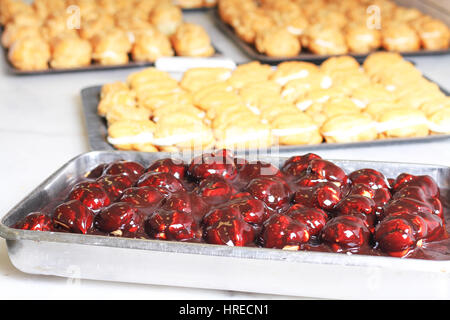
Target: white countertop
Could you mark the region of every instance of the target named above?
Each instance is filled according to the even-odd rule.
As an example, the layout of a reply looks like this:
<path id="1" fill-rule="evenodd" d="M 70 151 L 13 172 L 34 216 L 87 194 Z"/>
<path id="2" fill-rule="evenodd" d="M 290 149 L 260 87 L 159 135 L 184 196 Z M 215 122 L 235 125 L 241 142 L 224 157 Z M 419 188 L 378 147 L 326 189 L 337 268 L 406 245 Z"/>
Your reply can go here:
<path id="1" fill-rule="evenodd" d="M 2 148 L 2 155 L 0 159 L 0 170 L 3 183 L 0 186 L 2 197 L 0 204 L 0 215 L 4 215 L 16 204 L 53 172 L 76 155 L 89 151 L 87 135 L 82 114 L 80 90 L 86 87 L 124 79 L 133 69 L 38 76 L 15 76 L 7 73 L 4 57 L 0 57 L 0 144 Z M 283 298 L 287 297 L 223 291 L 194 289 L 82 280 L 78 286 L 70 285 L 67 279 L 47 276 L 30 275 L 18 271 L 9 261 L 5 241 L 0 239 L 0 288 L 0 299 L 12 299 L 16 298 L 29 299 L 76 299 L 80 298 L 123 299 L 235 299 Z M 450 140 L 441 142 L 383 147 L 323 151 L 319 153 L 323 158 L 392 161 L 450 165 Z M 450 91 L 450 55 L 410 58 L 425 75 Z M 214 26 L 211 20 L 200 13 L 191 13 L 186 16 L 186 20 L 200 23 L 206 27 L 218 49 L 236 62 L 245 62 L 249 59 Z"/>

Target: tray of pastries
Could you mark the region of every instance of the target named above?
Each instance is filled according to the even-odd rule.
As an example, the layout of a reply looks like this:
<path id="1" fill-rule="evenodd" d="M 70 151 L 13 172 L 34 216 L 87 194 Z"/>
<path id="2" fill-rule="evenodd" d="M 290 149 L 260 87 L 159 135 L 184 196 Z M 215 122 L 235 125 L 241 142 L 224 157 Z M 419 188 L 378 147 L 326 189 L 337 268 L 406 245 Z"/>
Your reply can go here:
<path id="1" fill-rule="evenodd" d="M 60 72 L 96 70 L 151 65 L 160 57 L 182 56 L 187 57 L 209 57 L 217 54 L 205 29 L 197 24 L 184 22 L 182 10 L 170 1 L 144 0 L 35 0 L 30 4 L 20 0 L 1 0 L 0 5 L 0 23 L 2 27 L 1 43 L 4 48 L 10 71 L 15 74 L 36 74 Z"/>
<path id="2" fill-rule="evenodd" d="M 404 55 L 424 55 L 449 53 L 450 29 L 446 23 L 423 13 L 415 8 L 403 7 L 390 0 L 345 0 L 341 1 L 329 0 L 265 0 L 261 1 L 251 0 L 220 0 L 212 15 L 218 27 L 223 31 L 248 55 L 253 59 L 268 63 L 278 63 L 285 60 L 322 61 L 331 56 L 349 54 L 359 59 L 365 58 L 368 53 L 379 50 L 400 52 Z"/>
<path id="3" fill-rule="evenodd" d="M 82 278 L 156 284 L 335 298 L 350 297 L 404 297 L 406 283 L 413 297 L 448 297 L 448 290 L 439 290 L 449 285 L 449 254 L 448 221 L 450 168 L 445 166 L 369 161 L 327 160 L 316 154 L 297 154 L 290 158 L 271 156 L 236 156 L 228 150 L 217 150 L 212 153 L 185 154 L 181 157 L 166 153 L 147 153 L 116 151 L 96 151 L 80 155 L 65 164 L 1 219 L 0 236 L 7 240 L 9 258 L 18 269 L 27 273 L 68 276 L 76 265 Z M 260 281 L 269 274 L 272 281 Z M 324 285 L 316 286 L 319 277 Z M 346 285 L 335 286 L 340 281 Z"/>
<path id="4" fill-rule="evenodd" d="M 234 149 L 262 149 L 277 146 L 279 150 L 288 152 L 304 149 L 338 148 L 418 142 L 450 138 L 450 96 L 436 84 L 425 78 L 417 68 L 397 53 L 378 52 L 370 55 L 361 66 L 352 56 L 331 57 L 319 66 L 310 62 L 288 61 L 275 66 L 266 65 L 256 61 L 239 65 L 234 69 L 222 68 L 190 68 L 177 79 L 170 74 L 152 67 L 131 73 L 126 80 L 83 89 L 82 96 L 86 122 L 91 148 L 95 150 L 109 150 L 116 149 L 155 152 L 159 151 L 174 152 L 189 149 L 225 148 Z"/>

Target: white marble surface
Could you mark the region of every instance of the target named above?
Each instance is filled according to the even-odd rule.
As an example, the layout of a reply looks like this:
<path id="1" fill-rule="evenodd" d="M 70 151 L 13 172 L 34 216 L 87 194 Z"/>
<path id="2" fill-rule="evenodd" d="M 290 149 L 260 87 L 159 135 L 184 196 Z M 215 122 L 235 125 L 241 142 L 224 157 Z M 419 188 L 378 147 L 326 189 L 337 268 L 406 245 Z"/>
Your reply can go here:
<path id="1" fill-rule="evenodd" d="M 14 76 L 7 73 L 4 57 L 0 57 L 0 142 L 1 149 L 0 170 L 2 181 L 0 191 L 2 198 L 0 205 L 0 215 L 4 215 L 10 209 L 49 175 L 73 157 L 89 150 L 82 112 L 82 107 L 79 93 L 82 88 L 116 80 L 124 80 L 133 69 L 39 76 Z M 31 299 L 101 298 L 166 299 L 232 299 L 287 298 L 283 297 L 223 291 L 192 289 L 82 280 L 80 286 L 69 286 L 66 279 L 60 278 L 24 274 L 14 268 L 8 258 L 5 241 L 0 239 L 0 288 L 0 299 L 18 298 Z M 437 143 L 324 151 L 320 152 L 323 157 L 339 159 L 382 160 L 450 165 L 450 141 Z M 412 58 L 418 67 L 430 78 L 450 91 L 450 56 L 445 56 Z M 238 62 L 248 61 L 247 57 L 224 36 L 220 31 L 216 30 L 211 20 L 200 13 L 186 14 L 186 20 L 195 21 L 205 26 L 214 40 L 214 44 L 225 54 Z"/>

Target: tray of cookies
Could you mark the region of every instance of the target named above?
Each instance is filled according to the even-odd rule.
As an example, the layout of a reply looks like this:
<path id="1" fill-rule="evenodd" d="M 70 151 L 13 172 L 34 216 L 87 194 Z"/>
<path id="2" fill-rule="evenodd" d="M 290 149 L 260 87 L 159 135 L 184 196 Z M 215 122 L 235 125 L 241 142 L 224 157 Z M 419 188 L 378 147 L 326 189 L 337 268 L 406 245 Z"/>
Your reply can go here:
<path id="1" fill-rule="evenodd" d="M 364 59 L 370 52 L 381 50 L 399 52 L 406 56 L 445 54 L 450 53 L 450 29 L 446 23 L 423 13 L 417 9 L 400 6 L 389 0 L 366 1 L 362 0 L 328 1 L 324 0 L 314 1 L 308 0 L 290 1 L 220 0 L 216 10 L 211 11 L 212 17 L 218 27 L 242 49 L 251 58 L 262 62 L 275 64 L 283 61 L 294 60 L 321 62 L 332 56 L 349 54 L 360 60 Z"/>
<path id="2" fill-rule="evenodd" d="M 58 170 L 1 219 L 0 236 L 7 239 L 8 254 L 14 266 L 27 273 L 72 277 L 74 273 L 84 279 L 118 281 L 332 298 L 395 297 L 433 297 L 448 298 L 448 290 L 438 290 L 449 286 L 448 219 L 450 168 L 444 166 L 364 161 L 326 160 L 315 154 L 298 155 L 287 159 L 274 155 L 237 157 L 225 149 L 213 153 L 191 154 L 176 158 L 173 154 L 112 151 L 95 151 L 78 156 Z M 324 285 L 317 286 L 317 276 Z"/>
<path id="3" fill-rule="evenodd" d="M 181 9 L 169 1 L 140 1 L 82 0 L 56 1 L 35 0 L 31 5 L 20 0 L 6 0 L 1 2 L 0 15 L 0 23 L 3 27 L 1 41 L 4 48 L 10 72 L 17 75 L 112 69 L 153 65 L 158 58 L 175 56 L 194 57 L 208 57 L 218 55 L 206 30 L 200 25 L 184 22 Z"/>
<path id="4" fill-rule="evenodd" d="M 232 149 L 268 149 L 276 146 L 282 152 L 292 152 L 304 149 L 311 150 L 433 141 L 450 138 L 450 98 L 447 92 L 423 76 L 415 66 L 396 53 L 378 52 L 370 55 L 361 66 L 352 56 L 332 57 L 319 66 L 312 63 L 295 61 L 283 62 L 276 67 L 262 64 L 256 61 L 240 65 L 233 69 L 221 67 L 191 68 L 176 78 L 167 72 L 152 67 L 130 74 L 126 80 L 83 89 L 81 93 L 90 145 L 93 150 L 111 150 L 116 149 L 155 152 L 174 152 L 187 149 L 227 148 Z"/>

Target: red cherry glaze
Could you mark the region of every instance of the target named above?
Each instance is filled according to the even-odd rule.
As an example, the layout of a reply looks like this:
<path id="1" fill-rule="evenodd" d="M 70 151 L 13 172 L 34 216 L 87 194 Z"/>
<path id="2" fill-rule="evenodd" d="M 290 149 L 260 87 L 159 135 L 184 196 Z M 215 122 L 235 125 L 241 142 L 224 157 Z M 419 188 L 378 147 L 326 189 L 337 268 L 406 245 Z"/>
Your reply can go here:
<path id="1" fill-rule="evenodd" d="M 47 215 L 43 214 L 39 212 L 35 212 L 29 214 L 23 219 L 14 226 L 14 228 L 18 229 L 38 231 L 52 231 L 54 230 L 53 225 L 53 219 Z"/>
<path id="2" fill-rule="evenodd" d="M 250 181 L 256 178 L 263 177 L 267 177 L 276 176 L 283 179 L 283 175 L 280 170 L 273 165 L 272 164 L 260 161 L 250 162 L 244 165 L 240 170 L 238 177 L 239 182 L 243 187 L 247 185 Z"/>
<path id="3" fill-rule="evenodd" d="M 213 205 L 217 205 L 221 203 L 225 202 L 229 200 L 234 191 L 233 187 L 223 178 L 219 176 L 210 176 L 205 179 L 201 181 L 199 185 L 196 189 L 196 193 L 207 203 Z"/>
<path id="4" fill-rule="evenodd" d="M 94 215 L 90 209 L 78 200 L 71 200 L 60 205 L 55 209 L 53 217 L 54 222 L 57 228 L 74 233 L 79 233 L 86 234 L 93 228 Z"/>
<path id="5" fill-rule="evenodd" d="M 252 180 L 247 187 L 246 190 L 248 192 L 254 197 L 264 202 L 268 208 L 273 210 L 278 211 L 286 209 L 289 204 L 291 195 L 291 191 L 289 187 L 286 182 L 279 178 L 275 177 L 261 177 Z"/>
<path id="6" fill-rule="evenodd" d="M 340 201 L 342 197 L 342 193 L 339 188 L 334 183 L 328 182 L 321 182 L 312 187 L 304 187 L 298 188 L 294 195 L 293 199 L 295 203 L 310 207 L 320 208 L 325 210 L 329 210 L 333 209 L 336 204 Z"/>
<path id="7" fill-rule="evenodd" d="M 133 180 L 127 175 L 122 174 L 118 175 L 105 175 L 96 180 L 100 185 L 107 193 L 110 199 L 113 201 L 117 200 L 124 193 L 125 189 L 130 188 L 133 184 Z"/>
<path id="8" fill-rule="evenodd" d="M 132 161 L 121 160 L 112 163 L 108 165 L 105 169 L 104 175 L 105 174 L 111 175 L 115 175 L 124 174 L 130 176 L 130 178 L 134 181 L 141 175 L 144 173 L 145 169 L 142 165 L 136 162 Z"/>
<path id="9" fill-rule="evenodd" d="M 229 151 L 225 150 L 221 150 L 214 153 L 204 154 L 193 159 L 189 166 L 188 172 L 194 179 L 199 180 L 203 179 L 209 176 L 215 175 L 220 176 L 226 179 L 234 179 L 237 175 L 237 168 L 234 162 L 232 155 Z"/>
<path id="10" fill-rule="evenodd" d="M 224 245 L 231 246 L 244 246 L 249 244 L 253 242 L 255 235 L 254 229 L 247 223 L 239 217 L 232 217 L 224 221 L 220 221 L 205 228 L 204 234 L 204 238 L 207 243 Z"/>
<path id="11" fill-rule="evenodd" d="M 335 210 L 337 212 L 341 215 L 352 215 L 363 214 L 367 216 L 374 215 L 375 203 L 372 199 L 359 195 L 349 195 L 343 199 L 336 205 Z"/>
<path id="12" fill-rule="evenodd" d="M 308 242 L 310 238 L 307 225 L 299 222 L 287 215 L 281 214 L 275 214 L 268 219 L 263 225 L 263 229 L 260 237 L 260 241 L 265 248 L 277 248 L 282 249 L 287 247 L 296 246 L 300 249 L 302 245 Z"/>
<path id="13" fill-rule="evenodd" d="M 358 183 L 356 184 L 352 184 L 351 189 L 350 187 L 349 195 L 358 195 L 366 197 L 372 199 L 374 199 L 376 190 L 365 184 Z"/>
<path id="14" fill-rule="evenodd" d="M 335 183 L 339 187 L 345 186 L 348 182 L 348 178 L 344 171 L 339 167 L 333 163 L 329 161 L 321 159 L 315 159 L 311 160 L 307 169 L 308 172 L 314 174 L 318 179 L 325 180 Z"/>
<path id="15" fill-rule="evenodd" d="M 120 198 L 120 202 L 124 202 L 132 204 L 138 207 L 156 207 L 160 205 L 164 199 L 164 195 L 157 189 L 153 187 L 133 187 L 125 190 Z"/>
<path id="16" fill-rule="evenodd" d="M 350 252 L 355 253 L 360 252 L 362 248 L 367 246 L 369 242 L 370 232 L 368 228 L 367 228 L 363 219 L 357 216 L 345 215 L 333 218 L 327 222 L 320 235 L 320 239 L 324 242 L 329 245 L 334 252 Z"/>
<path id="17" fill-rule="evenodd" d="M 200 222 L 206 213 L 210 210 L 211 206 L 203 200 L 200 196 L 195 193 L 191 192 L 179 192 L 175 193 L 172 193 L 169 198 L 167 198 L 163 206 L 164 209 L 171 211 L 181 211 L 192 215 L 197 222 Z"/>
<path id="18" fill-rule="evenodd" d="M 87 179 L 96 179 L 100 177 L 103 173 L 108 164 L 105 163 L 101 163 L 103 164 L 100 164 L 90 171 L 86 176 Z"/>
<path id="19" fill-rule="evenodd" d="M 427 197 L 439 197 L 439 189 L 435 181 L 431 177 L 426 175 L 418 176 L 402 173 L 404 174 L 399 175 L 395 181 L 393 185 L 393 189 L 395 193 L 401 189 L 407 187 L 416 186 L 421 188 L 424 192 Z"/>
<path id="20" fill-rule="evenodd" d="M 68 200 L 78 200 L 89 208 L 95 211 L 107 206 L 111 203 L 111 201 L 106 191 L 102 187 L 100 183 L 92 181 L 86 181 L 77 184 L 73 187 L 70 193 L 69 192 Z"/>
<path id="21" fill-rule="evenodd" d="M 292 218 L 296 221 L 301 223 L 307 226 L 308 233 L 312 237 L 318 236 L 318 235 L 325 225 L 328 219 L 328 215 L 323 210 L 315 208 L 299 207 L 292 206 L 287 212 L 286 214 Z"/>
<path id="22" fill-rule="evenodd" d="M 317 174 L 305 173 L 305 174 L 301 176 L 296 180 L 292 181 L 294 186 L 303 187 L 313 187 L 320 183 L 325 182 L 327 182 L 327 180 L 320 178 Z"/>
<path id="23" fill-rule="evenodd" d="M 396 215 L 390 216 L 385 219 L 376 226 L 374 236 L 379 248 L 386 253 L 392 256 L 401 257 L 406 255 L 415 247 L 418 240 L 417 236 L 423 236 L 427 231 L 427 226 L 426 221 L 417 215 L 411 214 L 404 214 L 400 215 Z"/>
<path id="24" fill-rule="evenodd" d="M 424 192 L 420 187 L 414 186 L 409 186 L 402 188 L 397 192 L 393 195 L 393 199 L 408 198 L 417 200 L 422 202 L 426 202 L 427 201 L 427 197 Z"/>
<path id="25" fill-rule="evenodd" d="M 168 210 L 161 208 L 155 211 L 145 222 L 145 231 L 152 239 L 166 240 L 189 241 L 195 241 L 201 239 L 201 231 L 196 222 L 191 214 L 181 211 Z"/>
<path id="26" fill-rule="evenodd" d="M 131 204 L 124 202 L 117 202 L 106 208 L 105 208 L 99 213 L 95 216 L 95 221 L 94 223 L 95 227 L 102 231 L 110 233 L 117 232 L 117 235 L 122 235 L 122 230 L 130 227 L 130 223 L 134 225 L 133 220 L 135 220 L 138 213 L 138 209 Z"/>
<path id="27" fill-rule="evenodd" d="M 408 198 L 401 198 L 389 202 L 385 207 L 382 214 L 380 218 L 383 219 L 393 214 L 418 214 L 422 212 L 433 213 L 433 208 L 427 203 L 419 201 L 414 199 Z"/>
<path id="28" fill-rule="evenodd" d="M 391 194 L 389 190 L 385 188 L 375 189 L 375 195 L 373 199 L 375 203 L 376 207 L 375 210 L 375 214 L 378 220 L 381 218 L 385 206 L 392 198 Z"/>
<path id="29" fill-rule="evenodd" d="M 295 176 L 300 176 L 304 174 L 309 165 L 312 160 L 317 159 L 321 159 L 321 157 L 317 155 L 312 153 L 309 153 L 302 156 L 294 156 L 290 158 L 286 161 L 282 167 L 281 171 L 286 174 L 288 175 Z"/>
<path id="30" fill-rule="evenodd" d="M 253 198 L 250 194 L 245 192 L 234 195 L 231 200 L 222 205 L 233 209 L 237 209 L 240 213 L 245 221 L 253 225 L 261 225 L 267 218 L 269 214 L 263 201 Z"/>
<path id="31" fill-rule="evenodd" d="M 165 159 L 161 159 L 154 162 L 148 167 L 147 172 L 161 172 L 168 173 L 172 174 L 175 178 L 180 179 L 180 180 L 184 178 L 187 168 L 186 164 L 181 160 L 175 159 L 167 158 Z"/>
<path id="32" fill-rule="evenodd" d="M 375 170 L 365 168 L 367 169 L 360 169 L 353 172 L 349 174 L 349 178 L 353 184 L 362 184 L 370 187 L 374 189 L 385 188 L 389 188 L 388 182 L 384 175 L 379 172 Z"/>
<path id="33" fill-rule="evenodd" d="M 444 219 L 444 210 L 441 201 L 437 198 L 430 198 L 427 202 L 431 205 L 433 209 L 433 213 L 438 216 L 442 219 Z"/>
<path id="34" fill-rule="evenodd" d="M 137 183 L 137 187 L 151 186 L 157 189 L 161 192 L 167 196 L 171 194 L 171 193 L 185 191 L 185 189 L 181 181 L 174 177 L 172 174 L 163 172 L 148 172 L 140 177 Z"/>

